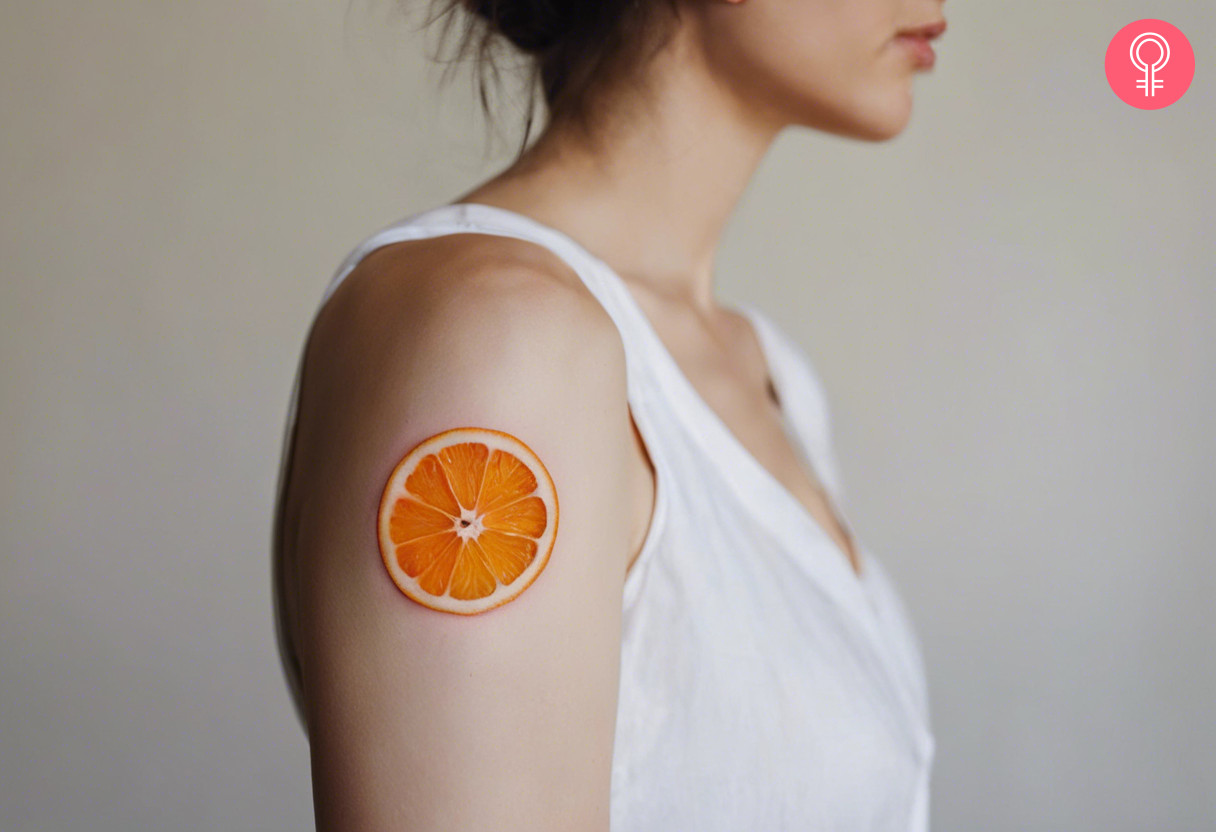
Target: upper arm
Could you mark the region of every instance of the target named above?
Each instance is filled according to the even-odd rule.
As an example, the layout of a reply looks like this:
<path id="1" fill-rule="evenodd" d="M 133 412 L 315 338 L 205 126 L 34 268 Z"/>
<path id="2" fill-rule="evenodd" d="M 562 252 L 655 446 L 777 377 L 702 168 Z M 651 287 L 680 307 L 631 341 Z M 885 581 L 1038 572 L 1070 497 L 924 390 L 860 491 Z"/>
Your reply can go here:
<path id="1" fill-rule="evenodd" d="M 407 294 L 391 282 L 351 291 L 313 338 L 320 368 L 312 400 L 325 402 L 310 441 L 317 464 L 304 490 L 300 632 L 318 830 L 606 830 L 619 670 L 621 597 L 628 538 L 628 418 L 622 346 L 609 318 L 593 299 L 533 274 L 482 270 L 419 283 Z M 391 579 L 378 547 L 377 516 L 382 492 L 397 463 L 418 443 L 443 431 L 468 425 L 506 432 L 531 447 L 551 477 L 560 507 L 560 524 L 546 566 L 518 597 L 474 616 L 439 611 L 409 598 Z"/>

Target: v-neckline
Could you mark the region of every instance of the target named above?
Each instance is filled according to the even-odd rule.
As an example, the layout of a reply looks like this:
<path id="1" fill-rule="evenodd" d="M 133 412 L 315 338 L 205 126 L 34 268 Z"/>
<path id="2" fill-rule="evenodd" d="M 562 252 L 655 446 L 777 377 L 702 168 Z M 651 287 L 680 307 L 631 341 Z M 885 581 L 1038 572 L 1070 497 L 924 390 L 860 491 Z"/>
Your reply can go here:
<path id="1" fill-rule="evenodd" d="M 752 304 L 740 303 L 726 309 L 742 314 L 751 325 L 771 380 L 781 402 L 779 412 L 782 431 L 808 471 L 822 485 L 828 510 L 852 542 L 861 570 L 855 570 L 847 553 L 801 501 L 747 448 L 695 387 L 662 339 L 621 275 L 614 269 L 564 232 L 527 215 L 487 203 L 453 202 L 440 207 L 465 210 L 470 215 L 479 213 L 524 225 L 546 237 L 555 238 L 583 258 L 595 264 L 615 286 L 652 343 L 670 385 L 669 391 L 681 397 L 687 406 L 686 412 L 694 423 L 692 432 L 711 457 L 719 458 L 724 454 L 731 458 L 726 478 L 740 486 L 741 498 L 761 510 L 777 506 L 776 515 L 766 512 L 775 522 L 787 522 L 793 515 L 830 549 L 844 580 L 853 582 L 855 590 L 864 592 L 869 585 L 872 571 L 869 554 L 842 508 L 840 496 L 822 474 L 825 462 L 812 449 L 812 444 L 799 428 L 805 420 L 796 418 L 791 410 L 797 407 L 797 400 L 767 330 L 767 322 Z"/>
<path id="2" fill-rule="evenodd" d="M 784 362 L 778 360 L 776 346 L 772 341 L 768 322 L 753 304 L 742 302 L 725 308 L 743 316 L 750 324 L 765 363 L 768 374 L 780 402 L 778 409 L 780 424 L 791 447 L 800 458 L 802 472 L 810 475 L 809 481 L 819 483 L 822 489 L 827 510 L 851 542 L 860 571 L 854 570 L 851 558 L 803 503 L 770 471 L 749 451 L 699 394 L 703 407 L 711 412 L 743 452 L 801 512 L 809 523 L 817 529 L 836 552 L 854 578 L 861 584 L 868 584 L 871 576 L 871 561 L 843 508 L 839 493 L 824 475 L 825 461 L 811 451 L 811 444 L 801 430 L 806 423 L 805 419 L 796 418 L 792 411 L 798 407 L 799 399 L 793 393 L 790 380 L 786 375 Z"/>
<path id="3" fill-rule="evenodd" d="M 906 726 L 922 752 L 931 739 L 906 688 L 895 669 L 895 660 L 881 635 L 874 593 L 878 583 L 878 562 L 857 534 L 842 507 L 839 492 L 828 479 L 819 478 L 838 522 L 848 531 L 863 567 L 860 576 L 852 567 L 848 557 L 807 509 L 742 443 L 691 383 L 622 278 L 614 269 L 569 235 L 528 215 L 487 203 L 452 202 L 424 211 L 402 222 L 422 224 L 431 220 L 456 221 L 474 231 L 522 236 L 553 248 L 584 280 L 588 280 L 572 261 L 578 258 L 596 267 L 604 281 L 602 286 L 616 295 L 644 339 L 651 341 L 647 353 L 658 358 L 651 370 L 665 393 L 682 399 L 681 417 L 707 457 L 716 460 L 726 482 L 778 540 L 857 623 L 870 647 L 876 672 L 910 721 Z M 805 411 L 807 390 L 797 388 L 785 354 L 773 340 L 763 315 L 751 304 L 741 303 L 729 308 L 744 314 L 752 324 L 771 379 L 781 401 L 781 424 L 795 449 L 815 475 L 826 470 L 827 450 L 807 426 L 814 415 Z M 808 536 L 819 541 L 818 552 L 808 552 Z"/>
<path id="4" fill-rule="evenodd" d="M 828 508 L 851 540 L 861 566 L 860 573 L 854 569 L 848 555 L 810 511 L 743 443 L 695 387 L 637 305 L 637 311 L 646 321 L 670 381 L 688 407 L 687 412 L 696 423 L 693 432 L 709 454 L 719 458 L 724 454 L 730 457 L 731 480 L 738 486 L 742 497 L 778 523 L 787 522 L 792 515 L 833 553 L 831 560 L 845 582 L 864 592 L 871 575 L 870 557 L 841 508 L 839 496 L 820 473 L 825 467 L 801 429 L 804 420 L 795 418 L 796 398 L 765 328 L 750 304 L 740 303 L 726 309 L 742 314 L 752 326 L 770 378 L 780 400 L 779 422 L 787 441 L 800 459 L 804 474 L 808 471 L 822 486 Z"/>

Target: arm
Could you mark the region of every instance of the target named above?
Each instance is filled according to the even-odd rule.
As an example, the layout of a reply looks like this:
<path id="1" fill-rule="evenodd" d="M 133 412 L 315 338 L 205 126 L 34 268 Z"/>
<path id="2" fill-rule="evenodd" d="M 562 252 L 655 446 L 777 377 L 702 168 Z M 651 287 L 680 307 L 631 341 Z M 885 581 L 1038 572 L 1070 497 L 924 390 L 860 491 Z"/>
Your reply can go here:
<path id="1" fill-rule="evenodd" d="M 321 464 L 307 491 L 301 570 L 301 638 L 318 830 L 353 832 L 495 830 L 606 830 L 619 670 L 621 597 L 628 542 L 628 422 L 623 349 L 611 320 L 595 300 L 540 275 L 495 273 L 478 267 L 403 291 L 386 279 L 350 290 L 314 334 L 319 384 L 330 411 L 320 420 Z M 382 489 L 405 453 L 427 437 L 460 425 L 502 430 L 530 445 L 551 475 L 560 506 L 560 524 L 548 562 L 529 587 L 503 606 L 470 616 L 432 610 L 406 596 L 390 578 L 378 548 L 376 521 Z"/>

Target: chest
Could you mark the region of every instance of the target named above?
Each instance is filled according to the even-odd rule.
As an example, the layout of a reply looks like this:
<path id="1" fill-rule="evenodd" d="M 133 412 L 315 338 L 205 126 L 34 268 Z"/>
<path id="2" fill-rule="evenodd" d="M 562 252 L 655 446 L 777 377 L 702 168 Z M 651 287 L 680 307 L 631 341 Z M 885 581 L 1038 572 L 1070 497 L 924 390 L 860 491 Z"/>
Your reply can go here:
<path id="1" fill-rule="evenodd" d="M 778 392 L 768 376 L 758 391 L 746 379 L 730 378 L 729 372 L 717 367 L 710 378 L 688 379 L 694 388 L 706 390 L 705 403 L 725 428 L 734 436 L 745 453 L 749 454 L 802 508 L 830 540 L 839 556 L 845 559 L 855 574 L 860 574 L 862 566 L 857 544 L 840 518 L 820 480 L 791 440 L 782 424 L 784 417 Z M 633 544 L 629 553 L 626 572 L 632 568 L 643 545 L 654 514 L 657 474 L 653 459 L 635 422 L 631 419 L 631 451 L 629 464 L 633 486 Z"/>
<path id="2" fill-rule="evenodd" d="M 675 523 L 658 554 L 664 568 L 651 570 L 637 605 L 627 610 L 613 770 L 613 832 L 648 829 L 692 829 L 907 830 L 923 764 L 908 741 L 898 713 L 884 696 L 830 606 L 812 585 L 757 535 L 745 551 L 714 529 L 700 538 Z M 753 567 L 772 579 L 755 577 Z"/>

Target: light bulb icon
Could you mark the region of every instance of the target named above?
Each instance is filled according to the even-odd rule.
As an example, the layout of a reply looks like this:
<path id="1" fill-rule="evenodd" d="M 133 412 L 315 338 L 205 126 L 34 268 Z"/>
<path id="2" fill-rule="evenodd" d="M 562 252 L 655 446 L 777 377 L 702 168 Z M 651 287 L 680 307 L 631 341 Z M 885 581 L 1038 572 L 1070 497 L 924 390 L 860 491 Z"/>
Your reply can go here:
<path id="1" fill-rule="evenodd" d="M 1164 83 L 1161 79 L 1156 78 L 1156 73 L 1168 63 L 1170 55 L 1168 41 L 1162 36 L 1153 32 L 1144 32 L 1133 40 L 1130 47 L 1130 60 L 1135 67 L 1144 73 L 1144 78 L 1136 81 L 1137 88 L 1144 90 L 1146 96 L 1151 97 L 1155 96 L 1156 90 L 1163 87 Z M 1150 65 L 1139 56 L 1139 49 L 1146 43 L 1152 43 L 1158 45 L 1159 55 L 1156 61 Z"/>

